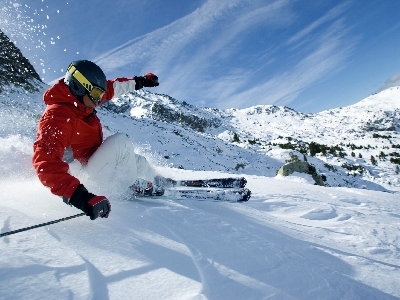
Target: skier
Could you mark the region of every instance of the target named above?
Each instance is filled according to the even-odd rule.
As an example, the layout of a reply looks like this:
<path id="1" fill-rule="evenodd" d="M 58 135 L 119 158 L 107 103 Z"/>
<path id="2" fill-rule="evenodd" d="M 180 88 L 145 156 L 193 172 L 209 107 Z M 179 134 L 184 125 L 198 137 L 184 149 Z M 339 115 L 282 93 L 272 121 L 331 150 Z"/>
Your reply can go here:
<path id="1" fill-rule="evenodd" d="M 154 175 L 154 171 L 144 157 L 135 154 L 132 143 L 126 134 L 118 133 L 109 137 L 103 141 L 102 127 L 99 119 L 96 114 L 95 108 L 113 98 L 144 87 L 154 87 L 159 85 L 157 76 L 151 73 L 130 78 L 119 78 L 112 80 L 107 80 L 101 68 L 91 61 L 85 60 L 79 60 L 71 63 L 68 68 L 65 77 L 61 79 L 44 93 L 43 99 L 47 106 L 39 121 L 32 161 L 39 179 L 54 194 L 62 197 L 64 202 L 74 206 L 86 213 L 93 220 L 98 217 L 107 218 L 111 210 L 111 204 L 105 196 L 100 196 L 90 193 L 76 176 L 72 175 L 69 163 L 79 162 L 89 180 L 100 182 L 103 185 L 112 184 L 117 181 L 120 186 L 127 188 L 133 184 L 138 176 L 151 181 Z"/>

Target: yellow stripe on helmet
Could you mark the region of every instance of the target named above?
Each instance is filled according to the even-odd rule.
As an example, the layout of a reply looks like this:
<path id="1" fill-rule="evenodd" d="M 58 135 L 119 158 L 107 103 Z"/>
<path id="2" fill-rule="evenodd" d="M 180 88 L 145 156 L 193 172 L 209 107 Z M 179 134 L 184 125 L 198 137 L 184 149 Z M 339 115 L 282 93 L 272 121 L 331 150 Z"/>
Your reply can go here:
<path id="1" fill-rule="evenodd" d="M 77 81 L 83 85 L 86 90 L 90 92 L 93 90 L 93 86 L 89 81 L 79 70 L 77 70 L 75 66 L 71 64 L 67 69 L 70 74 L 76 79 L 79 80 Z"/>

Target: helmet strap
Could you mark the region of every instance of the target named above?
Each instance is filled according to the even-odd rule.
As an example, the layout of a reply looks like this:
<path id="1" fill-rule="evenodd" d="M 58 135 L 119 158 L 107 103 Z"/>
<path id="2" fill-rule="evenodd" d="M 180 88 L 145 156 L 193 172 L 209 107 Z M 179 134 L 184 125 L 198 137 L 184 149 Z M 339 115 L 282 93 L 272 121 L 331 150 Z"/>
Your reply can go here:
<path id="1" fill-rule="evenodd" d="M 84 96 L 75 96 L 80 103 L 83 104 L 84 104 L 83 99 Z"/>

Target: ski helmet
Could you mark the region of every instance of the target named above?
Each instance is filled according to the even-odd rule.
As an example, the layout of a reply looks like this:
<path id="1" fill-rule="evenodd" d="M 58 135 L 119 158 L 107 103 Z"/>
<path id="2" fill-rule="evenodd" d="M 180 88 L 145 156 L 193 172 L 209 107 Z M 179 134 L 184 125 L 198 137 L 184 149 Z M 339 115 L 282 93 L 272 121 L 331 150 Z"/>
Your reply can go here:
<path id="1" fill-rule="evenodd" d="M 68 86 L 72 94 L 77 97 L 83 96 L 87 93 L 94 100 L 94 98 L 99 98 L 97 90 L 100 89 L 103 95 L 107 88 L 107 82 L 106 77 L 104 73 L 99 66 L 92 62 L 87 60 L 79 60 L 77 61 L 73 61 L 69 66 L 64 79 L 64 83 Z M 96 96 L 92 96 L 96 92 Z"/>

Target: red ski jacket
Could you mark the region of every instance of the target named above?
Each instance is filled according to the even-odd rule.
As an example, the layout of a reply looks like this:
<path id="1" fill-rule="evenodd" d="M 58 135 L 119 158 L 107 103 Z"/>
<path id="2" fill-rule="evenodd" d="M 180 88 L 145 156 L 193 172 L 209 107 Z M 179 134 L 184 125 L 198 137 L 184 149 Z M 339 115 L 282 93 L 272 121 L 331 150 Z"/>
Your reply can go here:
<path id="1" fill-rule="evenodd" d="M 49 187 L 52 193 L 59 196 L 71 197 L 76 188 L 80 183 L 79 179 L 69 174 L 69 164 L 63 161 L 64 151 L 68 148 L 72 149 L 73 157 L 83 165 L 87 163 L 91 155 L 96 151 L 103 141 L 102 127 L 94 109 L 88 108 L 78 101 L 71 93 L 68 87 L 64 83 L 62 78 L 57 83 L 46 91 L 43 97 L 44 101 L 47 106 L 42 116 L 39 121 L 37 135 L 33 146 L 34 154 L 33 152 L 32 162 L 39 179 L 43 185 Z M 107 90 L 99 105 L 115 97 L 117 97 L 127 92 L 135 90 L 135 83 L 134 78 L 119 78 L 107 81 Z"/>

